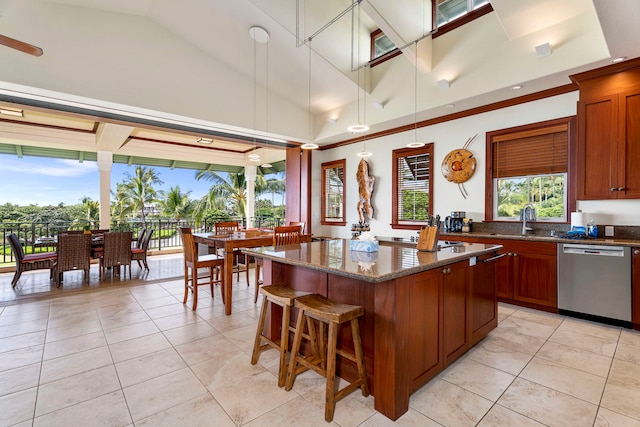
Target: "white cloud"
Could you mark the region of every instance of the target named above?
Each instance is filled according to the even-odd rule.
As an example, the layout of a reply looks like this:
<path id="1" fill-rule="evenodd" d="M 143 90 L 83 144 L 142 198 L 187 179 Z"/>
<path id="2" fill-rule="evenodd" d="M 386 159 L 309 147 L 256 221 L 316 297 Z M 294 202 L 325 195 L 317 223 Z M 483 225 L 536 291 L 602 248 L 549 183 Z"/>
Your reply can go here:
<path id="1" fill-rule="evenodd" d="M 27 173 L 31 175 L 39 175 L 57 177 L 76 177 L 94 173 L 98 170 L 96 162 L 85 162 L 81 163 L 75 160 L 49 159 L 46 165 L 24 160 L 17 162 L 9 162 L 2 167 L 6 171 L 11 171 L 21 173 Z"/>

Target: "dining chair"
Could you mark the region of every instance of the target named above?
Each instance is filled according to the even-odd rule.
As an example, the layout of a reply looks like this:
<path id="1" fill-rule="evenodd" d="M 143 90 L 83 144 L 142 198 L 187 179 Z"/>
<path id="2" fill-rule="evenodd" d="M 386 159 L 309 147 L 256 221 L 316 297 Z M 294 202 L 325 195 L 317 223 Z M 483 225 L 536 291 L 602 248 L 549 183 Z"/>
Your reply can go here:
<path id="1" fill-rule="evenodd" d="M 242 271 L 245 271 L 246 275 L 247 285 L 249 285 L 249 267 L 245 257 L 243 253 L 239 250 L 233 250 L 234 258 L 234 263 L 233 265 L 234 271 L 237 275 L 237 281 L 239 281 L 240 273 Z M 239 221 L 227 221 L 225 222 L 218 222 L 214 224 L 214 230 L 216 235 L 229 235 L 235 232 L 239 231 Z M 221 253 L 221 249 L 216 248 L 218 255 L 222 255 Z M 240 268 L 241 265 L 245 268 L 242 270 Z"/>
<path id="2" fill-rule="evenodd" d="M 224 276 L 224 257 L 213 254 L 199 256 L 191 228 L 187 227 L 180 227 L 181 232 L 184 260 L 184 281 L 185 287 L 183 304 L 187 304 L 189 288 L 193 294 L 193 299 L 192 310 L 196 311 L 198 299 L 198 287 L 202 285 L 210 285 L 211 296 L 214 297 L 214 283 L 222 284 Z M 208 271 L 208 275 L 200 278 L 197 271 L 201 268 L 206 268 Z M 223 302 L 225 301 L 224 286 L 221 286 L 221 291 Z M 218 268 L 220 271 L 220 280 L 218 277 Z M 209 279 L 201 283 L 200 279 Z M 189 279 L 189 271 L 192 275 Z"/>
<path id="3" fill-rule="evenodd" d="M 37 253 L 25 255 L 21 244 L 17 235 L 12 233 L 7 236 L 14 257 L 16 261 L 16 270 L 11 283 L 14 288 L 23 272 L 44 269 L 50 269 L 50 278 L 54 278 L 54 265 L 57 258 L 57 252 L 49 252 Z"/>
<path id="4" fill-rule="evenodd" d="M 89 281 L 90 275 L 91 243 L 91 234 L 85 233 L 80 234 L 76 233 L 60 232 L 57 238 L 57 260 L 54 266 L 54 276 L 57 287 L 60 287 L 63 280 L 63 275 L 65 271 L 83 270 L 85 283 Z"/>
<path id="5" fill-rule="evenodd" d="M 304 233 L 306 224 L 305 222 L 299 222 L 289 221 L 288 224 L 288 226 L 299 226 L 301 230 L 301 233 Z"/>
<path id="6" fill-rule="evenodd" d="M 112 271 L 112 280 L 117 268 L 119 272 L 121 266 L 124 266 L 124 273 L 126 277 L 127 265 L 129 268 L 129 278 L 131 278 L 131 250 L 132 232 L 110 232 L 104 234 L 104 248 L 100 257 L 100 278 L 104 281 L 106 269 L 111 267 Z"/>
<path id="7" fill-rule="evenodd" d="M 302 227 L 298 225 L 290 225 L 288 226 L 279 226 L 274 228 L 273 239 L 273 246 L 279 246 L 300 243 Z M 256 258 L 255 279 L 255 288 L 254 303 L 258 303 L 257 302 L 260 287 L 264 282 L 259 278 L 263 263 L 262 258 Z"/>
<path id="8" fill-rule="evenodd" d="M 135 248 L 141 248 L 142 246 L 143 238 L 144 240 L 147 231 L 146 227 L 143 227 L 140 231 L 136 240 Z"/>
<path id="9" fill-rule="evenodd" d="M 131 257 L 132 261 L 136 261 L 141 269 L 142 267 L 141 261 L 144 265 L 144 268 L 149 272 L 149 268 L 147 262 L 147 253 L 150 240 L 155 229 L 152 228 L 148 230 L 145 229 L 144 232 L 145 233 L 141 240 L 138 247 L 134 248 L 131 248 Z"/>

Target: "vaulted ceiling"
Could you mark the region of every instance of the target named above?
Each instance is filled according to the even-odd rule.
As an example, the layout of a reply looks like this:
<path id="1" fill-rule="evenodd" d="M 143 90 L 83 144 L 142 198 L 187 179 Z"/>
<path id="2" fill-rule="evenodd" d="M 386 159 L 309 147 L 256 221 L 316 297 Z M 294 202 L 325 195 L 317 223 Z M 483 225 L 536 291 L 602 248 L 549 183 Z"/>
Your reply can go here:
<path id="1" fill-rule="evenodd" d="M 0 144 L 21 146 L 47 143 L 54 149 L 110 150 L 119 155 L 170 159 L 211 164 L 248 164 L 248 154 L 257 150 L 265 161 L 282 160 L 282 146 L 311 141 L 324 145 L 351 138 L 346 126 L 363 121 L 374 132 L 544 90 L 570 83 L 568 75 L 609 64 L 612 57 L 640 57 L 640 3 L 636 0 L 491 0 L 494 11 L 437 38 L 424 37 L 431 28 L 431 2 L 427 0 L 364 0 L 352 11 L 352 0 L 31 0 L 0 0 L 0 34 L 40 46 L 45 53 L 37 58 L 0 45 L 0 106 L 25 108 L 25 116 L 20 120 L 0 120 Z M 406 46 L 402 55 L 371 68 L 365 66 L 369 58 L 369 33 L 379 27 L 398 45 Z M 265 45 L 252 41 L 248 29 L 257 24 L 271 36 Z M 538 58 L 534 46 L 547 43 L 553 47 L 551 55 Z M 26 121 L 51 120 L 54 127 L 26 128 Z M 85 141 L 70 130 L 85 126 L 91 127 Z M 196 137 L 211 137 L 215 142 L 207 148 L 195 141 Z M 451 87 L 442 90 L 435 82 L 448 78 Z M 524 88 L 516 92 L 510 88 L 516 84 Z"/>

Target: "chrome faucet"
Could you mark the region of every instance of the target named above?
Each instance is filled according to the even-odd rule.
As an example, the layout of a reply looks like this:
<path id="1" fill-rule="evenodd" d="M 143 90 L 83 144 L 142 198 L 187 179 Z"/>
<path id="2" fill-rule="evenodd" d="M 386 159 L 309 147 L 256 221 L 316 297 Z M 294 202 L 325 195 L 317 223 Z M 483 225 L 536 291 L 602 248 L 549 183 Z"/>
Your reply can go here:
<path id="1" fill-rule="evenodd" d="M 522 236 L 526 235 L 528 231 L 532 231 L 532 228 L 527 226 L 527 221 L 534 222 L 536 221 L 536 212 L 534 207 L 532 204 L 528 203 L 521 209 L 520 214 L 520 218 L 522 221 Z"/>

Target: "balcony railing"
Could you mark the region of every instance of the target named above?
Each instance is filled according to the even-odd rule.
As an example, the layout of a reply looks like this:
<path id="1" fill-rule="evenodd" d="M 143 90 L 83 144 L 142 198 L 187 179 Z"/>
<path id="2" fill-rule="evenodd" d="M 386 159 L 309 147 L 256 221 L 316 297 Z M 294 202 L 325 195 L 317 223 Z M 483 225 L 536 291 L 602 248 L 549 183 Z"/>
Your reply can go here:
<path id="1" fill-rule="evenodd" d="M 82 224 L 59 222 L 52 223 L 24 222 L 0 222 L 0 237 L 2 244 L 0 258 L 0 265 L 16 262 L 11 250 L 7 236 L 12 233 L 16 234 L 22 244 L 25 254 L 55 251 L 55 246 L 46 247 L 46 243 L 40 243 L 42 238 L 55 237 L 61 231 L 84 229 Z M 222 219 L 202 221 L 198 222 L 192 219 L 176 220 L 152 220 L 146 221 L 147 229 L 154 228 L 154 233 L 149 245 L 149 250 L 158 250 L 181 247 L 182 243 L 179 231 L 179 227 L 191 227 L 194 232 L 213 232 L 215 222 L 222 221 L 238 221 L 242 228 L 246 226 L 245 218 L 226 218 Z M 134 236 L 137 236 L 145 225 L 139 221 L 120 221 L 114 220 L 111 224 L 110 231 L 132 231 Z M 284 219 L 269 217 L 253 217 L 254 227 L 263 228 L 271 228 L 284 224 Z M 95 228 L 99 228 L 96 224 Z"/>

